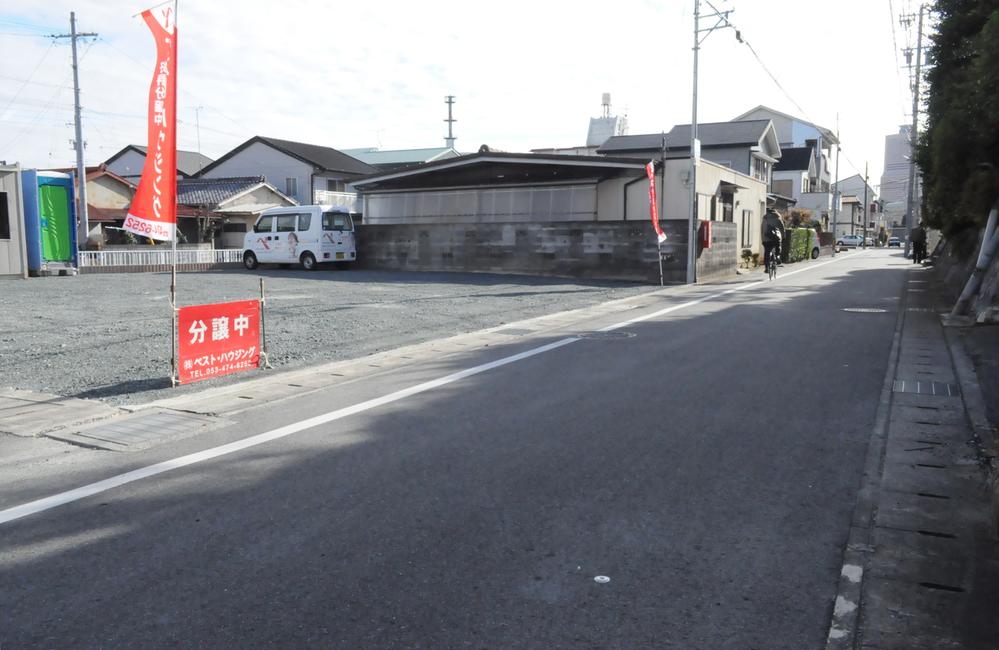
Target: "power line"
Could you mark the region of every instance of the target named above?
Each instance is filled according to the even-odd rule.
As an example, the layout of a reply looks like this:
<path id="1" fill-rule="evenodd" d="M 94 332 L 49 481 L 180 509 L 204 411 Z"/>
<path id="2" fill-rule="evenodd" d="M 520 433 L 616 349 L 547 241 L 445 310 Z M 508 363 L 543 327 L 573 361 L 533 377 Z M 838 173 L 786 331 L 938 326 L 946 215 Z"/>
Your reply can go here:
<path id="1" fill-rule="evenodd" d="M 28 77 L 21 85 L 10 100 L 0 112 L 0 116 L 5 115 L 13 102 L 19 97 L 21 93 L 34 76 L 53 48 L 56 42 L 53 40 L 43 54 L 41 58 L 32 70 Z"/>
<path id="2" fill-rule="evenodd" d="M 71 70 L 63 80 L 62 84 L 58 87 L 44 107 L 29 121 L 30 122 L 10 140 L 3 145 L 0 150 L 7 149 L 18 140 L 33 126 L 40 120 L 41 116 L 45 114 L 56 102 L 61 94 L 66 89 L 65 86 L 72 74 Z M 80 58 L 81 63 L 82 62 L 94 44 L 92 40 Z"/>

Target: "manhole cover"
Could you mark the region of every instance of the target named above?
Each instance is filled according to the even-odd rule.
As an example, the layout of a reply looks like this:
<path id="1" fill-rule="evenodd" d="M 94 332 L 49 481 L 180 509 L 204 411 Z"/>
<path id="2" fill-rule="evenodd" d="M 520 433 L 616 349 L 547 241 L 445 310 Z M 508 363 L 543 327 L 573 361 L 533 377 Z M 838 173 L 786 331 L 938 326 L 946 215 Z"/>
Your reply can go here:
<path id="1" fill-rule="evenodd" d="M 857 313 L 887 313 L 888 310 L 882 308 L 866 307 L 849 307 L 842 310 L 846 312 Z"/>
<path id="2" fill-rule="evenodd" d="M 621 339 L 633 338 L 637 335 L 633 332 L 621 330 L 612 330 L 614 331 L 599 332 L 601 331 L 591 332 L 586 332 L 578 334 L 577 337 L 581 339 L 598 340 Z"/>

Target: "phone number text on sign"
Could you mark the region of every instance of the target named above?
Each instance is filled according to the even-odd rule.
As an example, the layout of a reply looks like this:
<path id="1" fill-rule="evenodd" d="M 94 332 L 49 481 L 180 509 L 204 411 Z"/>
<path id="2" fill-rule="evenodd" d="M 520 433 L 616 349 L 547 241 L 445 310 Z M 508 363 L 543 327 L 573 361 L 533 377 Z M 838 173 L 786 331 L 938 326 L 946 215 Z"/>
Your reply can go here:
<path id="1" fill-rule="evenodd" d="M 178 311 L 178 380 L 183 384 L 260 367 L 260 300 L 252 300 L 182 307 Z"/>

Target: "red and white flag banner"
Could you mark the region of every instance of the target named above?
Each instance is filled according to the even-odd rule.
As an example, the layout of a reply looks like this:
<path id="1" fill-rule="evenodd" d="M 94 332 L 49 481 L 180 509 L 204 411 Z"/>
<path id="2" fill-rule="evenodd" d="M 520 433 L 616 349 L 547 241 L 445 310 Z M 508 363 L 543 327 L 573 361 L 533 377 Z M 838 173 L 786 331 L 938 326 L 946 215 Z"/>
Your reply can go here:
<path id="1" fill-rule="evenodd" d="M 661 228 L 659 221 L 655 182 L 655 168 L 654 161 L 650 161 L 645 167 L 649 182 L 649 191 L 650 215 L 653 226 L 657 234 L 657 240 L 660 245 L 668 238 Z"/>
<path id="2" fill-rule="evenodd" d="M 149 93 L 148 108 L 148 143 L 142 175 L 123 226 L 125 230 L 144 237 L 167 241 L 174 239 L 176 226 L 176 121 L 177 65 L 177 35 L 175 7 L 171 4 L 144 11 L 141 15 L 151 31 L 156 43 L 157 57 Z"/>

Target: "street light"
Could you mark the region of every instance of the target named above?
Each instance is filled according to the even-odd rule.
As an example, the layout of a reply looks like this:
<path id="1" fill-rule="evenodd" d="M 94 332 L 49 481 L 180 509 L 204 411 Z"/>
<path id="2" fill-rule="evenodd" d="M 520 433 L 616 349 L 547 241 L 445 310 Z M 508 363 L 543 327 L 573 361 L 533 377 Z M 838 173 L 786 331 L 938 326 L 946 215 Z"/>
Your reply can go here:
<path id="1" fill-rule="evenodd" d="M 704 0 L 714 13 L 706 14 L 703 18 L 718 18 L 717 22 L 712 26 L 704 29 L 700 29 L 700 8 L 701 0 L 694 0 L 694 25 L 693 42 L 694 40 L 692 111 L 690 153 L 690 225 L 688 229 L 688 252 L 687 275 L 689 283 L 696 283 L 696 251 L 698 219 L 697 214 L 697 191 L 696 187 L 697 165 L 700 155 L 700 143 L 697 134 L 698 55 L 701 43 L 716 29 L 731 28 L 735 31 L 736 39 L 742 44 L 741 32 L 728 21 L 728 17 L 734 10 L 719 11 L 709 0 Z"/>

